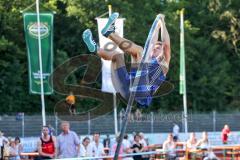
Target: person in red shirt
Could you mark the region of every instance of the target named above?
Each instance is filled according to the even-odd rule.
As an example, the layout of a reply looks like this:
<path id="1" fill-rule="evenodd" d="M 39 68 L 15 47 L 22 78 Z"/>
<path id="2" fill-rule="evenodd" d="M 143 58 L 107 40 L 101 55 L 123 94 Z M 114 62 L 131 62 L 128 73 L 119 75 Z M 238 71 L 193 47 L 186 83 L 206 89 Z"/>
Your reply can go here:
<path id="1" fill-rule="evenodd" d="M 230 134 L 230 129 L 228 125 L 224 125 L 224 129 L 223 127 L 221 136 L 223 144 L 227 144 L 228 142 L 228 138 Z"/>
<path id="2" fill-rule="evenodd" d="M 38 147 L 39 159 L 51 159 L 55 158 L 57 150 L 55 149 L 57 148 L 56 144 L 56 140 L 55 136 L 49 135 L 49 128 L 47 126 L 43 126 L 42 129 L 42 136 L 41 136 L 39 141 L 38 142 Z"/>

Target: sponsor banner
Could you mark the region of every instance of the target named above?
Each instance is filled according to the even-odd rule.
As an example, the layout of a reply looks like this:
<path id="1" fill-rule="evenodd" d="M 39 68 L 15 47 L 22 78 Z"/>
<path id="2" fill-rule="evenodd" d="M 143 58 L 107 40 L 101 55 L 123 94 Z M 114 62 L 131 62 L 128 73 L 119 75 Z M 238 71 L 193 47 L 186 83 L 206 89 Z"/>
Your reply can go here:
<path id="1" fill-rule="evenodd" d="M 40 78 L 41 76 L 40 72 L 39 59 L 38 33 L 37 17 L 37 13 L 30 13 L 24 12 L 26 13 L 23 13 L 25 37 L 27 46 L 28 61 L 29 79 L 29 86 L 30 93 L 37 94 L 41 94 L 41 82 Z M 53 70 L 53 14 L 51 13 L 40 13 L 40 30 L 41 46 L 42 70 L 44 90 L 44 94 L 52 94 L 53 92 L 52 85 L 52 81 L 50 80 L 49 82 L 49 77 L 51 74 Z"/>

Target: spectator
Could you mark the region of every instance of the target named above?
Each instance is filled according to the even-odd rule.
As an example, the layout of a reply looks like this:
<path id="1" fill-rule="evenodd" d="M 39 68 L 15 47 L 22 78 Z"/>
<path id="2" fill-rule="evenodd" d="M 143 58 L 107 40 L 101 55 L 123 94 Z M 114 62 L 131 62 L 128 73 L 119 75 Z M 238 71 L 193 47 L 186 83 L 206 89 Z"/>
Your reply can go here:
<path id="1" fill-rule="evenodd" d="M 202 138 L 197 142 L 196 146 L 197 146 L 202 149 L 207 149 L 211 146 L 210 145 L 208 138 L 208 133 L 207 132 L 203 132 L 202 134 Z"/>
<path id="2" fill-rule="evenodd" d="M 55 130 L 51 125 L 52 124 L 48 124 L 49 131 L 49 135 L 52 135 L 53 137 Z"/>
<path id="3" fill-rule="evenodd" d="M 107 134 L 105 139 L 103 140 L 103 144 L 105 148 L 110 148 L 111 144 L 110 146 L 111 141 L 109 135 Z"/>
<path id="4" fill-rule="evenodd" d="M 220 160 L 214 153 L 211 147 L 210 146 L 206 155 L 203 160 Z"/>
<path id="5" fill-rule="evenodd" d="M 129 138 L 130 143 L 133 144 L 134 142 L 134 138 L 136 134 L 136 132 L 132 132 L 131 136 Z"/>
<path id="6" fill-rule="evenodd" d="M 207 151 L 205 158 L 204 156 L 203 160 L 220 160 L 214 153 L 211 147 L 209 147 L 208 149 L 208 153 Z"/>
<path id="7" fill-rule="evenodd" d="M 221 136 L 223 144 L 227 144 L 228 142 L 228 138 L 230 134 L 231 131 L 230 130 L 229 126 L 225 124 L 223 129 L 222 130 Z"/>
<path id="8" fill-rule="evenodd" d="M 58 157 L 61 158 L 74 158 L 78 156 L 79 154 L 80 146 L 80 142 L 79 138 L 75 132 L 70 130 L 70 126 L 69 122 L 65 121 L 64 120 L 61 124 L 62 132 L 58 137 L 57 139 L 58 151 Z"/>
<path id="9" fill-rule="evenodd" d="M 21 141 L 19 137 L 15 137 L 15 144 L 18 149 L 19 154 L 20 156 L 23 151 L 23 144 L 22 146 Z"/>
<path id="10" fill-rule="evenodd" d="M 12 139 L 11 138 L 10 142 L 9 146 L 10 144 L 9 149 L 9 160 L 20 160 L 20 156 L 18 148 L 15 143 L 15 141 L 16 140 Z"/>
<path id="11" fill-rule="evenodd" d="M 140 110 L 138 108 L 135 113 L 135 116 L 137 121 L 141 121 L 142 119 L 142 114 Z"/>
<path id="12" fill-rule="evenodd" d="M 140 138 L 140 143 L 144 146 L 142 147 L 147 147 L 147 143 L 144 137 L 144 135 L 141 131 L 139 134 Z"/>
<path id="13" fill-rule="evenodd" d="M 49 130 L 48 126 L 43 126 L 42 129 L 42 135 L 39 140 L 38 143 L 38 148 L 39 158 L 37 159 L 52 159 L 56 157 L 56 149 L 57 147 L 56 142 L 56 138 L 53 136 L 49 134 Z"/>
<path id="14" fill-rule="evenodd" d="M 111 155 L 114 155 L 118 144 L 119 138 L 119 133 L 116 137 L 115 142 L 112 146 L 111 149 Z M 123 153 L 123 146 L 122 144 L 119 151 L 119 155 L 122 155 Z M 123 158 L 122 157 L 118 157 L 118 160 L 123 160 Z"/>
<path id="15" fill-rule="evenodd" d="M 123 120 L 125 114 L 125 110 L 126 109 L 122 108 L 119 114 L 121 120 Z"/>
<path id="16" fill-rule="evenodd" d="M 3 157 L 4 144 L 7 144 L 8 142 L 8 140 L 5 136 L 4 138 L 4 133 L 0 131 L 0 144 L 1 158 Z"/>
<path id="17" fill-rule="evenodd" d="M 173 139 L 176 143 L 178 140 L 178 139 L 180 128 L 176 123 L 174 123 L 173 130 Z"/>
<path id="18" fill-rule="evenodd" d="M 140 138 L 139 134 L 136 134 L 134 137 L 134 141 L 132 147 L 131 148 L 133 151 L 133 153 L 141 153 L 143 151 L 143 147 L 141 143 L 140 142 Z M 133 156 L 133 159 L 136 160 L 142 160 L 142 155 L 137 155 Z"/>
<path id="19" fill-rule="evenodd" d="M 126 135 L 128 134 L 124 135 L 124 138 L 122 143 L 123 147 L 123 154 L 127 154 L 132 153 L 131 144 L 129 140 L 128 139 L 128 135 Z M 133 158 L 131 157 L 127 157 L 123 158 L 123 160 L 133 160 Z"/>
<path id="20" fill-rule="evenodd" d="M 186 143 L 188 149 L 196 149 L 197 145 L 197 139 L 194 132 L 192 132 L 191 134 L 190 132 L 190 137 L 187 141 L 187 145 Z"/>
<path id="21" fill-rule="evenodd" d="M 85 137 L 82 142 L 82 144 L 80 144 L 80 153 L 79 157 L 91 157 L 92 155 L 91 149 L 89 143 L 90 145 L 90 138 L 89 137 Z"/>
<path id="22" fill-rule="evenodd" d="M 141 143 L 143 147 L 143 151 L 147 152 L 148 150 L 148 146 L 146 141 L 144 137 L 144 135 L 141 131 L 139 134 L 140 138 L 140 143 Z M 144 160 L 148 160 L 149 159 L 149 155 L 143 155 L 142 158 Z"/>
<path id="23" fill-rule="evenodd" d="M 111 143 L 110 145 L 111 141 L 109 135 L 107 135 L 105 139 L 104 138 L 103 143 L 105 150 L 106 155 L 108 155 L 111 147 Z"/>
<path id="24" fill-rule="evenodd" d="M 163 150 L 166 154 L 167 153 L 166 159 L 169 160 L 173 160 L 177 159 L 176 148 L 176 142 L 174 141 L 172 133 L 171 132 L 168 136 L 166 141 L 164 141 L 163 146 Z"/>
<path id="25" fill-rule="evenodd" d="M 75 107 L 76 100 L 75 95 L 74 97 L 73 92 L 70 92 L 69 96 L 67 96 L 65 100 L 67 105 L 69 108 L 70 114 L 76 115 L 76 105 Z"/>
<path id="26" fill-rule="evenodd" d="M 104 148 L 103 144 L 101 143 L 100 142 L 100 133 L 94 133 L 93 136 L 93 142 L 89 145 L 91 145 L 91 149 L 93 157 L 98 157 L 103 156 L 105 155 Z M 101 160 L 103 159 L 99 159 L 97 160 Z"/>

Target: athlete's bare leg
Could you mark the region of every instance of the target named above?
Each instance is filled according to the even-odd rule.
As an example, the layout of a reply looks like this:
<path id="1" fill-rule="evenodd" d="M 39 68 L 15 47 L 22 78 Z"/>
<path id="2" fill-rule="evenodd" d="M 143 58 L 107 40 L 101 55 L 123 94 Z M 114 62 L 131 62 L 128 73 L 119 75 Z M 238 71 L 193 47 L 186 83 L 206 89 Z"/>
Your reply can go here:
<path id="1" fill-rule="evenodd" d="M 117 34 L 116 33 L 112 33 L 107 37 L 110 39 L 122 50 L 124 51 L 124 53 L 130 54 L 136 63 L 141 61 L 141 57 L 143 50 L 143 48 L 142 47 L 127 39 L 121 37 Z"/>
<path id="2" fill-rule="evenodd" d="M 113 68 L 115 69 L 119 68 L 123 66 L 125 66 L 124 56 L 123 54 L 116 51 L 108 51 L 104 49 L 101 49 L 101 48 L 97 50 L 97 54 L 102 58 L 105 60 L 108 60 L 112 61 Z"/>

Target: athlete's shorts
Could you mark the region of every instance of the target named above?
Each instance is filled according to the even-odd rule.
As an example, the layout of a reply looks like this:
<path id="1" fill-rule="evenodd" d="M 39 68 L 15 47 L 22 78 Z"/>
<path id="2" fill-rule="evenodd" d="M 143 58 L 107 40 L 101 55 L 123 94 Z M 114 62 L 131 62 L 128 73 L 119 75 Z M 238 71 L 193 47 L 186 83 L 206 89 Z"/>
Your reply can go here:
<path id="1" fill-rule="evenodd" d="M 121 96 L 127 100 L 128 100 L 130 95 L 130 90 L 134 95 L 135 93 L 135 101 L 141 106 L 149 106 L 152 101 L 153 96 L 155 92 L 158 88 L 163 82 L 166 78 L 164 75 L 162 70 L 156 59 L 154 59 L 148 64 L 144 64 L 142 70 L 139 72 L 137 72 L 137 68 L 131 68 L 130 73 L 130 75 L 127 71 L 126 66 L 125 66 L 118 68 L 114 71 L 114 78 L 117 82 L 114 83 L 114 86 L 118 93 L 119 91 L 121 95 Z M 137 82 L 139 83 L 134 84 L 133 81 Z"/>

